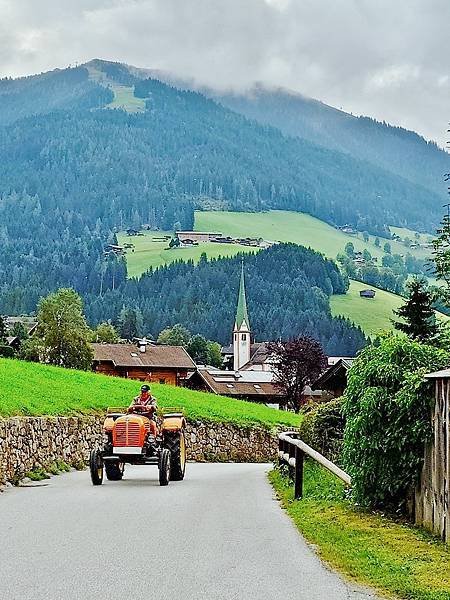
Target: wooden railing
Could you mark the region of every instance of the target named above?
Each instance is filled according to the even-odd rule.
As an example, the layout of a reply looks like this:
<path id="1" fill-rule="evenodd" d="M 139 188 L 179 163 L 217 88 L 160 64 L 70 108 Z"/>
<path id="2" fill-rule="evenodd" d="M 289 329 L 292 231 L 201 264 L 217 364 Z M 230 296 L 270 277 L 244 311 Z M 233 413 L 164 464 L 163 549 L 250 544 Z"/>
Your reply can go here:
<path id="1" fill-rule="evenodd" d="M 352 485 L 350 476 L 336 465 L 302 441 L 297 432 L 284 432 L 279 435 L 279 446 L 278 455 L 280 464 L 285 464 L 289 466 L 294 479 L 294 495 L 295 499 L 300 499 L 303 495 L 303 475 L 304 457 L 306 455 L 312 458 L 344 482 L 348 486 Z"/>

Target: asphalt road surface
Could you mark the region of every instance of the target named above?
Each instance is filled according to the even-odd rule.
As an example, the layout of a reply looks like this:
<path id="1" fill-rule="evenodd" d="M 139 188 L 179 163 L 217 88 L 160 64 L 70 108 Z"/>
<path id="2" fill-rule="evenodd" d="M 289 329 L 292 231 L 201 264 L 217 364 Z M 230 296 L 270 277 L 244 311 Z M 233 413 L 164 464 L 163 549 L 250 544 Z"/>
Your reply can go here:
<path id="1" fill-rule="evenodd" d="M 156 467 L 127 467 L 123 482 L 106 482 L 100 487 L 92 487 L 88 472 L 72 472 L 38 484 L 6 490 L 0 497 L 0 599 L 12 600 L 252 600 L 365 600 L 374 596 L 347 583 L 324 566 L 301 537 L 279 505 L 266 478 L 267 465 L 243 464 L 187 464 L 186 480 L 159 487 Z"/>

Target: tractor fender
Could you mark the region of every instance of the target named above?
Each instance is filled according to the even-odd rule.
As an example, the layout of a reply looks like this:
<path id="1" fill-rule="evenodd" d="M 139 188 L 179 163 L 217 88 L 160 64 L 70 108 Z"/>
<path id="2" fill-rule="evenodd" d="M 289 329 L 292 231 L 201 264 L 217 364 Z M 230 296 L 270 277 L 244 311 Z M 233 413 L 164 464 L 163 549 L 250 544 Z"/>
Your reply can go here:
<path id="1" fill-rule="evenodd" d="M 186 422 L 184 416 L 180 415 L 181 416 L 171 416 L 163 417 L 163 419 L 161 427 L 162 431 L 178 431 L 183 430 L 186 426 Z"/>

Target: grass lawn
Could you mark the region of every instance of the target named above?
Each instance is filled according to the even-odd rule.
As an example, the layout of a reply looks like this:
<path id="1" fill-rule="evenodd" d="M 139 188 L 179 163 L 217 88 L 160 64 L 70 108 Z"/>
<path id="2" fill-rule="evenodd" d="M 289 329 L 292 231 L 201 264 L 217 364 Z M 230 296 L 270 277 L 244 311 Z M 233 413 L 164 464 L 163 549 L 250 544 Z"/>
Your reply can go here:
<path id="1" fill-rule="evenodd" d="M 126 406 L 139 391 L 140 382 L 100 375 L 94 373 L 72 370 L 9 359 L 0 359 L 0 416 L 6 417 L 16 415 L 73 415 L 104 411 L 107 406 Z M 166 385 L 152 384 L 152 391 L 157 398 L 160 407 L 182 407 L 189 419 L 202 419 L 223 422 L 230 422 L 242 425 L 258 425 L 269 427 L 280 425 L 289 427 L 298 425 L 300 416 L 294 414 L 273 409 L 257 404 Z"/>
<path id="2" fill-rule="evenodd" d="M 450 596 L 450 549 L 435 538 L 412 526 L 394 521 L 381 514 L 359 511 L 344 499 L 343 484 L 317 464 L 307 461 L 305 465 L 303 500 L 293 501 L 293 488 L 277 469 L 270 473 L 269 477 L 284 507 L 306 539 L 317 547 L 318 554 L 329 564 L 350 579 L 403 599 L 414 600 L 448 600 Z"/>
<path id="3" fill-rule="evenodd" d="M 399 296 L 363 283 L 351 280 L 348 292 L 344 295 L 333 295 L 330 299 L 330 303 L 331 311 L 334 316 L 345 316 L 356 324 L 361 326 L 368 335 L 374 336 L 378 334 L 383 330 L 392 330 L 393 326 L 390 319 L 394 318 L 393 310 L 398 308 L 404 303 L 404 299 Z M 362 298 L 358 295 L 360 291 L 368 288 L 376 290 L 376 295 L 374 299 Z"/>
<path id="4" fill-rule="evenodd" d="M 129 277 L 137 277 L 146 271 L 151 267 L 154 268 L 180 260 L 186 261 L 191 260 L 198 262 L 202 253 L 205 252 L 209 258 L 227 257 L 235 255 L 240 252 L 248 252 L 258 250 L 247 246 L 213 243 L 201 243 L 197 246 L 184 248 L 167 249 L 168 241 L 158 241 L 158 239 L 165 235 L 171 235 L 167 232 L 151 232 L 146 232 L 141 236 L 127 236 L 124 232 L 117 234 L 119 244 L 131 243 L 135 245 L 135 251 L 127 250 L 126 256 L 128 273 Z"/>
<path id="5" fill-rule="evenodd" d="M 140 112 L 145 110 L 145 99 L 134 97 L 134 88 L 122 85 L 110 83 L 110 86 L 114 94 L 114 100 L 105 107 L 108 108 L 118 108 L 126 110 L 128 112 Z"/>
<path id="6" fill-rule="evenodd" d="M 353 243 L 357 251 L 368 250 L 372 255 L 380 260 L 384 253 L 382 249 L 375 246 L 375 236 L 369 236 L 369 242 L 364 242 L 362 234 L 354 235 L 349 235 L 314 217 L 303 213 L 276 210 L 263 213 L 257 213 L 206 211 L 195 211 L 195 230 L 202 231 L 212 230 L 236 237 L 252 236 L 275 241 L 294 242 L 311 248 L 322 253 L 328 257 L 335 259 L 337 254 L 344 251 L 345 245 L 349 242 Z M 407 254 L 408 252 L 417 257 L 422 258 L 429 255 L 429 251 L 421 249 L 411 250 L 405 247 L 401 242 L 389 240 L 392 253 Z M 380 238 L 381 247 L 388 240 Z M 413 238 L 414 232 L 409 237 Z"/>

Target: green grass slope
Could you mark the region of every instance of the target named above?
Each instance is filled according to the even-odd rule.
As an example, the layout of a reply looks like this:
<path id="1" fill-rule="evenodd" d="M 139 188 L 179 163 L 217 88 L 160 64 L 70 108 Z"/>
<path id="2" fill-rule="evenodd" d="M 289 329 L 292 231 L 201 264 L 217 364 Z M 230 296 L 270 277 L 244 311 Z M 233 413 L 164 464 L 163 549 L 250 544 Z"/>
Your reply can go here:
<path id="1" fill-rule="evenodd" d="M 383 250 L 375 245 L 375 236 L 369 236 L 369 241 L 365 243 L 360 232 L 356 235 L 347 234 L 316 218 L 304 213 L 274 210 L 269 212 L 257 213 L 234 212 L 228 211 L 195 211 L 195 229 L 199 231 L 220 231 L 225 235 L 230 235 L 234 237 L 262 237 L 267 240 L 287 242 L 292 242 L 309 247 L 324 254 L 328 257 L 334 259 L 339 252 L 343 252 L 346 244 L 351 241 L 357 251 L 369 250 L 371 255 L 380 259 L 384 254 Z M 417 257 L 422 258 L 429 255 L 429 251 L 422 249 L 408 249 L 400 241 L 389 240 L 392 253 L 404 254 L 409 253 Z M 381 246 L 388 240 L 380 238 Z"/>
<path id="2" fill-rule="evenodd" d="M 391 319 L 396 318 L 392 311 L 398 309 L 406 300 L 400 296 L 360 282 L 351 280 L 348 292 L 344 295 L 335 295 L 330 297 L 330 305 L 331 311 L 334 316 L 344 316 L 363 328 L 366 334 L 374 336 L 385 330 L 393 330 L 393 325 Z M 376 295 L 374 299 L 361 298 L 359 294 L 360 291 L 367 288 L 376 290 Z M 437 316 L 440 320 L 447 321 L 449 317 L 436 311 Z"/>
<path id="3" fill-rule="evenodd" d="M 394 317 L 393 310 L 398 308 L 404 303 L 404 299 L 399 296 L 363 283 L 355 281 L 351 281 L 349 291 L 344 295 L 337 295 L 331 296 L 330 301 L 331 312 L 335 316 L 344 316 L 363 328 L 368 335 L 374 336 L 380 333 L 380 331 L 394 329 L 391 320 Z M 368 288 L 376 290 L 376 295 L 374 299 L 362 298 L 358 295 L 360 291 Z"/>
<path id="4" fill-rule="evenodd" d="M 126 255 L 128 274 L 129 277 L 137 277 L 149 269 L 150 267 L 154 268 L 180 260 L 186 261 L 191 260 L 198 262 L 202 253 L 206 253 L 208 258 L 229 257 L 233 256 L 240 252 L 247 252 L 256 250 L 247 246 L 215 243 L 201 243 L 197 246 L 182 248 L 167 249 L 168 241 L 158 241 L 158 239 L 165 235 L 170 235 L 170 232 L 150 231 L 141 236 L 129 236 L 122 232 L 117 234 L 118 243 L 121 245 L 128 243 L 134 244 L 135 248 L 134 252 L 128 250 Z"/>
<path id="5" fill-rule="evenodd" d="M 138 392 L 140 383 L 136 381 L 99 375 L 89 372 L 78 371 L 8 359 L 0 359 L 0 416 L 5 417 L 16 415 L 68 415 L 85 414 L 104 411 L 107 406 L 126 406 Z M 257 404 L 166 385 L 152 384 L 152 391 L 161 407 L 177 406 L 183 408 L 188 418 L 235 423 L 241 425 L 258 425 L 266 427 L 273 427 L 279 425 L 290 427 L 299 425 L 299 415 L 276 410 Z"/>

